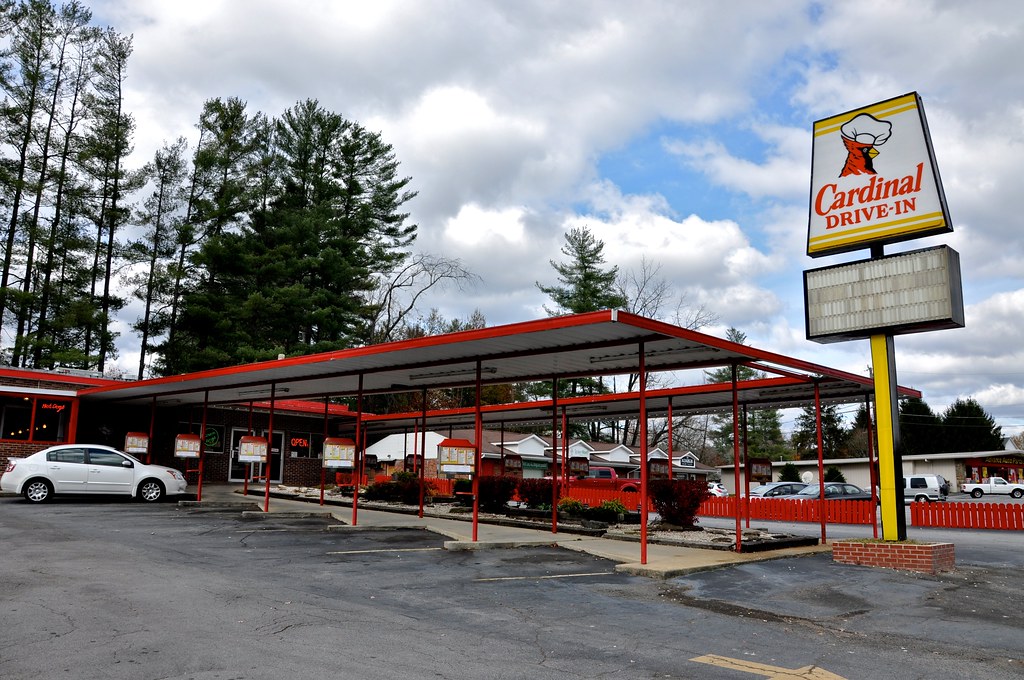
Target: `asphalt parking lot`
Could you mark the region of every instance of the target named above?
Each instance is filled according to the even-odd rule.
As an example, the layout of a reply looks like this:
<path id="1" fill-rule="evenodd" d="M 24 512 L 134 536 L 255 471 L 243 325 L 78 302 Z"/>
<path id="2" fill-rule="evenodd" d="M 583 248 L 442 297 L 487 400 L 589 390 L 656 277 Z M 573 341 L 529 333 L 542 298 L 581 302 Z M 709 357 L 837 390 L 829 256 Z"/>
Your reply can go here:
<path id="1" fill-rule="evenodd" d="M 62 499 L 40 506 L 7 496 L 0 499 L 0 568 L 4 606 L 0 608 L 0 677 L 10 680 L 25 678 L 195 679 L 330 678 L 929 678 L 933 677 L 1016 678 L 1024 674 L 1021 651 L 1024 617 L 1019 612 L 1019 568 L 964 564 L 952 573 L 933 577 L 833 564 L 827 554 L 752 563 L 661 581 L 616 572 L 610 560 L 548 546 L 453 552 L 443 549 L 445 538 L 424 530 L 341 527 L 334 519 L 283 514 L 251 517 L 229 507 L 213 511 L 167 503 L 149 505 L 109 499 Z"/>

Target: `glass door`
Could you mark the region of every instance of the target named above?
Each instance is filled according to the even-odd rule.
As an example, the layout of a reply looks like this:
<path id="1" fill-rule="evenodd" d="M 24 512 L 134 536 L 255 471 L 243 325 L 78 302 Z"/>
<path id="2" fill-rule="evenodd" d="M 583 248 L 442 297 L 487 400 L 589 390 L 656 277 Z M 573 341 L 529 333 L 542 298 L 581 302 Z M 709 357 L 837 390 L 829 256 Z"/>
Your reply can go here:
<path id="1" fill-rule="evenodd" d="M 248 434 L 248 430 L 244 428 L 233 428 L 231 434 L 231 461 L 229 473 L 229 481 L 236 482 L 244 482 L 251 467 L 251 475 L 250 480 L 255 477 L 263 477 L 265 464 L 259 463 L 246 463 L 238 460 L 239 440 Z M 279 430 L 274 432 L 273 439 L 270 443 L 270 463 L 271 483 L 283 483 L 283 467 L 284 457 L 281 453 L 284 449 L 284 432 Z M 265 430 L 255 433 L 259 436 L 267 437 L 268 432 Z"/>

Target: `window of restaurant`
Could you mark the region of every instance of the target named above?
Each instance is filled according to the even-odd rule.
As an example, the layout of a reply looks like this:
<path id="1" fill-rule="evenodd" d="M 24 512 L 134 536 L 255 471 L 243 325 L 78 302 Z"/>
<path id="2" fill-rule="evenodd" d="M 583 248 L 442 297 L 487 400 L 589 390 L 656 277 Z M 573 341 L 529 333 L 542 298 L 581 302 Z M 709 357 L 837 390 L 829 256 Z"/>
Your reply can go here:
<path id="1" fill-rule="evenodd" d="M 21 441 L 56 442 L 66 441 L 72 402 L 54 398 L 27 396 L 1 396 L 0 401 L 0 438 Z"/>

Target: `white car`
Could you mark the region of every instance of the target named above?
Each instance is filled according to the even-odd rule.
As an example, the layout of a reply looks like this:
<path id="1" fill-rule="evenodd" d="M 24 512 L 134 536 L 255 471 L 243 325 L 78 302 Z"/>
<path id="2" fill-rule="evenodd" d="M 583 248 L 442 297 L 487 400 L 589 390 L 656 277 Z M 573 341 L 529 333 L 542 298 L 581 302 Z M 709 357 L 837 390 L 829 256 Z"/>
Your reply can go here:
<path id="1" fill-rule="evenodd" d="M 708 488 L 711 496 L 716 497 L 727 497 L 729 494 L 727 490 L 724 485 L 718 482 L 708 482 Z"/>
<path id="2" fill-rule="evenodd" d="M 11 458 L 0 480 L 0 490 L 23 495 L 29 502 L 43 502 L 49 500 L 56 494 L 124 494 L 149 502 L 156 502 L 168 495 L 184 494 L 188 484 L 181 472 L 173 468 L 157 465 L 148 465 L 125 453 L 110 447 L 98 445 L 69 444 L 50 447 L 24 458 Z"/>

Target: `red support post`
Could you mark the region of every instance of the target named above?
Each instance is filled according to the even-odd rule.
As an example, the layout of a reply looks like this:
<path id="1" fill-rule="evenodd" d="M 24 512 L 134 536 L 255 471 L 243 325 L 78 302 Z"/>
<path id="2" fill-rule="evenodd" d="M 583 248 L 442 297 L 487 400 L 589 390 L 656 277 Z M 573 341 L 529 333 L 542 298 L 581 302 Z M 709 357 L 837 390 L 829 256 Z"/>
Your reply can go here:
<path id="1" fill-rule="evenodd" d="M 571 486 L 571 480 L 568 474 L 567 464 L 568 452 L 568 424 L 566 408 L 562 406 L 562 422 L 561 426 L 562 438 L 561 465 L 561 474 L 563 489 L 559 492 L 559 497 L 569 494 L 569 489 Z"/>
<path id="2" fill-rule="evenodd" d="M 734 488 L 738 499 L 740 487 L 740 456 L 739 433 L 739 413 L 738 378 L 737 364 L 733 363 L 731 369 L 732 407 L 733 427 L 734 479 Z M 734 506 L 735 528 L 735 544 L 737 553 L 742 552 L 742 538 L 741 515 L 738 501 Z"/>
<path id="3" fill-rule="evenodd" d="M 668 465 L 668 477 L 671 481 L 673 478 L 673 406 L 672 399 L 670 396 L 668 400 L 667 419 L 667 443 Z"/>
<path id="4" fill-rule="evenodd" d="M 647 534 L 649 495 L 648 453 L 647 442 L 647 416 L 646 393 L 647 379 L 645 357 L 645 343 L 641 341 L 638 348 L 639 371 L 639 436 L 641 452 L 641 564 L 647 564 Z"/>
<path id="5" fill-rule="evenodd" d="M 273 441 L 274 433 L 273 424 L 275 408 L 276 384 L 272 382 L 270 394 L 270 409 L 269 414 L 266 462 L 264 466 L 265 486 L 265 493 L 264 512 L 269 512 L 270 494 L 270 484 L 273 456 L 272 458 Z M 283 449 L 280 454 L 283 456 Z"/>
<path id="6" fill-rule="evenodd" d="M 206 433 L 208 410 L 208 404 L 209 392 L 207 389 L 204 393 L 204 400 L 200 433 L 199 465 L 198 469 L 197 492 L 197 501 L 202 502 L 203 471 L 203 464 L 205 456 L 206 440 Z"/>
<path id="7" fill-rule="evenodd" d="M 353 487 L 352 526 L 357 526 L 358 505 L 360 473 L 359 462 L 363 452 L 359 449 L 362 442 L 362 428 L 363 384 L 364 377 L 361 372 L 358 377 L 357 398 L 357 411 L 355 427 L 355 454 L 356 460 L 354 461 L 355 483 Z"/>
<path id="8" fill-rule="evenodd" d="M 321 473 L 319 505 L 324 506 L 324 497 L 326 478 L 326 469 L 324 466 L 324 446 L 322 443 L 321 458 Z M 325 442 L 329 434 L 329 401 L 330 397 L 325 395 L 324 417 L 323 430 L 323 435 Z"/>
<path id="9" fill-rule="evenodd" d="M 474 428 L 475 449 L 474 454 L 474 468 L 472 484 L 473 508 L 472 541 L 477 543 L 478 537 L 479 499 L 479 480 L 482 464 L 482 413 L 481 409 L 482 391 L 482 362 L 478 359 L 476 363 Z"/>
<path id="10" fill-rule="evenodd" d="M 865 406 L 867 418 L 867 447 L 869 467 L 869 478 L 872 508 L 872 518 L 873 538 L 878 539 L 878 530 L 877 513 L 875 509 L 877 502 L 877 490 L 878 481 L 875 467 L 873 421 L 870 396 L 865 394 Z"/>
<path id="11" fill-rule="evenodd" d="M 427 426 L 427 405 L 426 388 L 423 388 L 421 392 L 422 421 L 420 454 L 417 454 L 416 447 L 416 443 L 414 438 L 414 450 L 413 454 L 414 470 L 417 473 L 419 482 L 419 509 L 418 514 L 419 518 L 423 518 L 424 514 L 425 492 L 425 467 L 426 459 L 425 455 Z M 423 465 L 419 465 L 420 455 L 422 455 L 423 461 Z"/>
<path id="12" fill-rule="evenodd" d="M 557 533 L 557 508 L 559 497 L 557 474 L 557 460 L 556 456 L 557 448 L 557 410 L 558 388 L 558 377 L 552 379 L 552 405 L 551 466 L 552 488 L 552 533 Z"/>
<path id="13" fill-rule="evenodd" d="M 820 385 L 818 381 L 814 381 L 814 392 L 818 457 L 819 492 L 821 535 L 821 543 L 826 544 L 826 515 L 824 501 L 825 502 L 823 456 L 823 437 L 821 419 Z"/>

